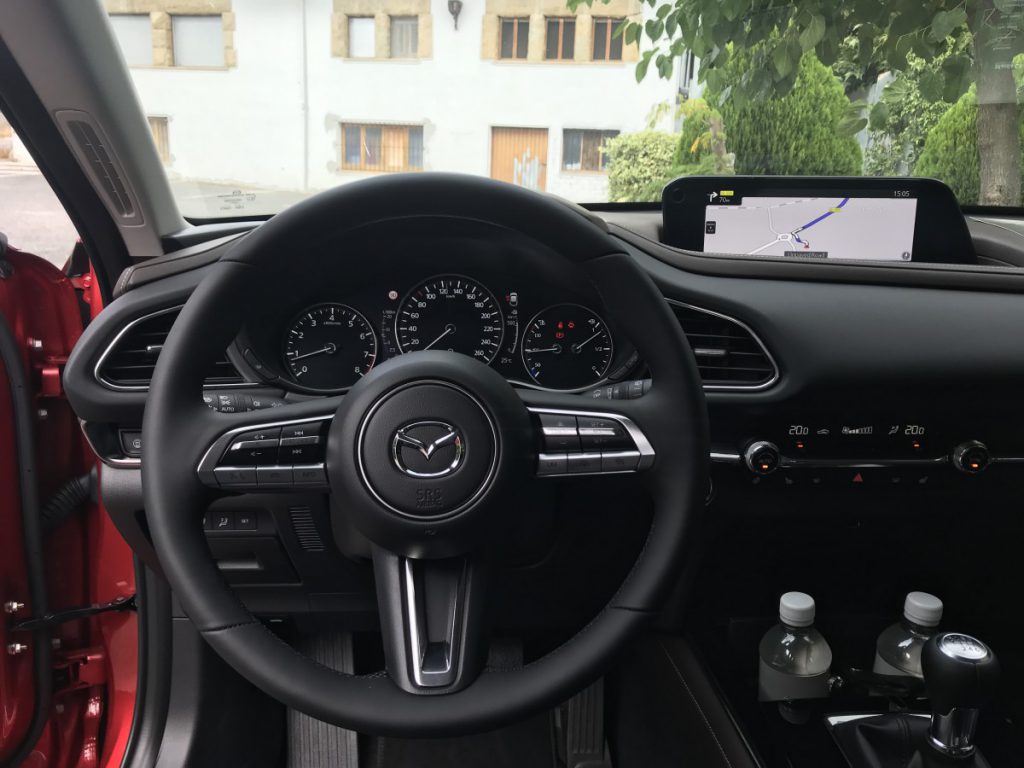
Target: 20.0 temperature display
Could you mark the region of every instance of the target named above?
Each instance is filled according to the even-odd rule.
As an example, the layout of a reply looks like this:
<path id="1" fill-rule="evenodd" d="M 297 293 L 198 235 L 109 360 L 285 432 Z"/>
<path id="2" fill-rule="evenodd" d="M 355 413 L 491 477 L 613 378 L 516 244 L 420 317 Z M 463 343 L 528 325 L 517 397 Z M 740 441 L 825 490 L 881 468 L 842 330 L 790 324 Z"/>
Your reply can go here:
<path id="1" fill-rule="evenodd" d="M 534 317 L 528 325 L 523 338 L 522 353 L 525 368 L 534 382 L 546 388 L 561 390 L 573 390 L 592 386 L 605 378 L 613 357 L 612 337 L 604 320 L 591 310 L 577 304 L 561 304 L 549 307 Z"/>

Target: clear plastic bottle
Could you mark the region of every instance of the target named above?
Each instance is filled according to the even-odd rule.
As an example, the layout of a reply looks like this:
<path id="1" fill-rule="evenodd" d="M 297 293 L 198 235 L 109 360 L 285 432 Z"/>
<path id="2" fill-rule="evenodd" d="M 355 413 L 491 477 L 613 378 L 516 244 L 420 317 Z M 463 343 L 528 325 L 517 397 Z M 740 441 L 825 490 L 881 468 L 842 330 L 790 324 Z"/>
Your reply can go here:
<path id="1" fill-rule="evenodd" d="M 910 592 L 905 599 L 903 620 L 892 625 L 882 632 L 877 641 L 873 671 L 880 674 L 909 677 L 922 678 L 921 653 L 923 647 L 939 625 L 943 610 L 943 602 L 938 598 L 925 592 Z"/>
<path id="2" fill-rule="evenodd" d="M 779 608 L 780 623 L 768 631 L 760 641 L 759 696 L 760 701 L 792 701 L 827 697 L 829 690 L 829 673 L 832 661 L 832 651 L 824 637 L 814 628 L 815 604 L 811 596 L 798 592 L 788 592 L 781 596 Z"/>

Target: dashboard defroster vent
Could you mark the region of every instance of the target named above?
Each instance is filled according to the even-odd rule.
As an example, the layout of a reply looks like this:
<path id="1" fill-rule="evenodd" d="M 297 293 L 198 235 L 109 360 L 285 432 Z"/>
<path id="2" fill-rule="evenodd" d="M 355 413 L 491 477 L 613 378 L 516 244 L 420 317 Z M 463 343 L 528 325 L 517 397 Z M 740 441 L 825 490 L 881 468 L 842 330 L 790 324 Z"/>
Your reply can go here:
<path id="1" fill-rule="evenodd" d="M 96 378 L 107 387 L 123 390 L 144 390 L 149 386 L 159 354 L 181 307 L 176 307 L 141 317 L 129 324 L 120 332 L 101 357 L 96 367 Z M 232 386 L 244 384 L 244 380 L 226 354 L 215 362 L 204 383 L 208 386 Z"/>
<path id="2" fill-rule="evenodd" d="M 693 350 L 705 389 L 712 390 L 763 390 L 776 382 L 779 375 L 777 366 L 764 345 L 749 327 L 737 320 L 713 311 L 675 302 L 669 302 Z"/>

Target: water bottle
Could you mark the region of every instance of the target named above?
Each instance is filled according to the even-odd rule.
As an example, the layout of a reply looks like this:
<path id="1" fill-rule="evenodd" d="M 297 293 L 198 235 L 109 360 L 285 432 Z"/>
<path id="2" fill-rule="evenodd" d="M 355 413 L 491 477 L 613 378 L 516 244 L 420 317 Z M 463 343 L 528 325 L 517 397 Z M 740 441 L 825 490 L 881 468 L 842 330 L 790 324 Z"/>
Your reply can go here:
<path id="1" fill-rule="evenodd" d="M 768 631 L 760 641 L 759 700 L 782 702 L 826 698 L 829 692 L 829 674 L 833 652 L 824 637 L 814 628 L 815 602 L 811 596 L 800 592 L 789 592 L 782 595 L 779 606 L 780 623 Z"/>
<path id="2" fill-rule="evenodd" d="M 915 591 L 907 594 L 904 605 L 903 620 L 892 625 L 882 632 L 877 641 L 873 672 L 881 674 L 908 677 L 923 678 L 921 663 L 921 650 L 940 623 L 944 606 L 940 599 L 928 593 Z"/>

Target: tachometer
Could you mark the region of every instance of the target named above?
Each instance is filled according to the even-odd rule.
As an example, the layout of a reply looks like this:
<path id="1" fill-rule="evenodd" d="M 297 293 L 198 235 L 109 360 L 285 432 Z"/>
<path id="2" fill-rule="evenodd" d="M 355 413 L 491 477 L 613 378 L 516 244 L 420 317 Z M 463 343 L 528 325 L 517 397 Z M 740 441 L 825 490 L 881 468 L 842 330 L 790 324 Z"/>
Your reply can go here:
<path id="1" fill-rule="evenodd" d="M 523 337 L 522 354 L 524 365 L 532 380 L 543 387 L 559 390 L 574 390 L 594 385 L 604 379 L 612 360 L 613 352 L 612 337 L 604 320 L 591 310 L 577 304 L 562 304 L 549 307 L 536 315 L 527 326 Z"/>
<path id="2" fill-rule="evenodd" d="M 294 381 L 305 388 L 320 391 L 332 391 L 350 386 L 372 368 L 376 361 L 378 349 L 377 337 L 366 318 L 353 308 L 343 304 L 325 303 L 306 308 L 287 328 L 284 343 L 284 361 Z"/>
<path id="3" fill-rule="evenodd" d="M 504 332 L 504 322 L 498 303 L 490 292 L 477 282 L 460 275 L 443 275 L 434 277 L 412 290 L 399 307 L 395 322 L 395 334 L 400 351 L 404 353 L 433 349 L 460 352 L 489 364 L 500 350 Z"/>

